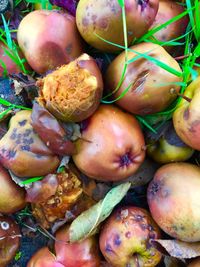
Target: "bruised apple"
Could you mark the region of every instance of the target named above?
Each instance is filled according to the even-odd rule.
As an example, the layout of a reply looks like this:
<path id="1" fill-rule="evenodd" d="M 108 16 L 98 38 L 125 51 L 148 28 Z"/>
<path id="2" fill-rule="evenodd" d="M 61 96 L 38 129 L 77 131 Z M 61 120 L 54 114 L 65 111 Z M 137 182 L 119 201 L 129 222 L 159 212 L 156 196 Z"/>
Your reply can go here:
<path id="1" fill-rule="evenodd" d="M 77 153 L 73 155 L 74 162 L 81 171 L 88 176 L 95 179 L 105 181 L 118 181 L 127 178 L 135 172 L 143 162 L 145 156 L 144 145 L 144 137 L 138 122 L 133 116 L 112 105 L 101 105 L 95 113 L 89 118 L 81 123 L 82 134 L 81 138 L 76 141 L 76 145 Z"/>
<path id="2" fill-rule="evenodd" d="M 153 24 L 151 25 L 150 29 L 157 27 L 165 23 L 171 19 L 179 15 L 183 12 L 185 11 L 185 10 L 184 6 L 179 3 L 172 0 L 171 1 L 161 0 L 159 2 L 159 8 Z M 158 40 L 162 42 L 167 42 L 172 40 L 184 34 L 185 33 L 188 22 L 188 17 L 187 15 L 174 22 L 169 24 L 165 27 L 156 32 L 153 36 Z M 168 43 L 165 47 L 164 45 L 165 49 L 169 52 L 172 52 L 177 50 L 177 46 L 169 46 Z"/>
<path id="3" fill-rule="evenodd" d="M 55 245 L 55 249 L 57 257 L 57 260 L 63 264 L 68 267 L 100 267 L 100 259 L 97 239 L 93 236 L 86 239 L 80 242 L 69 244 L 63 243 L 68 241 L 69 239 L 68 228 L 69 227 L 65 226 L 58 230 L 56 234 L 56 240 Z M 59 241 L 64 241 L 62 242 Z"/>
<path id="4" fill-rule="evenodd" d="M 144 209 L 132 206 L 120 208 L 111 214 L 111 215 L 102 227 L 100 234 L 99 242 L 101 251 L 106 260 L 114 267 L 139 266 L 144 266 L 153 267 L 157 265 L 161 259 L 161 253 L 152 245 L 151 240 L 160 238 L 160 231 L 158 227 L 153 220 L 148 212 Z"/>
<path id="5" fill-rule="evenodd" d="M 107 43 L 100 38 L 101 37 L 109 41 L 123 46 L 124 44 L 123 19 L 122 21 L 122 9 L 120 5 L 118 0 L 106 1 L 108 0 L 96 0 L 95 2 L 92 0 L 80 0 L 77 7 L 76 14 L 76 21 L 78 29 L 84 39 L 88 43 L 92 46 L 100 50 L 108 52 L 112 52 L 121 49 L 117 47 Z M 159 1 L 157 0 L 140 1 L 136 0 L 125 0 L 124 3 L 125 7 L 128 38 L 128 44 L 130 45 L 133 40 L 143 35 L 149 28 L 153 22 L 157 12 L 158 8 Z"/>
<path id="6" fill-rule="evenodd" d="M 46 146 L 32 128 L 31 123 L 31 110 L 23 110 L 16 113 L 11 119 L 9 124 L 9 128 L 7 132 L 0 141 L 0 161 L 3 166 L 13 172 L 16 176 L 23 177 L 43 176 L 51 172 L 55 171 L 58 166 L 60 161 L 58 157 Z"/>
<path id="7" fill-rule="evenodd" d="M 97 64 L 93 58 L 86 54 L 84 54 L 79 57 L 73 61 L 66 65 L 64 65 L 40 80 L 38 80 L 37 84 L 40 89 L 39 93 L 38 102 L 53 114 L 57 118 L 64 121 L 77 122 L 81 121 L 92 115 L 97 108 L 99 106 L 103 90 L 103 85 L 102 76 Z"/>
<path id="8" fill-rule="evenodd" d="M 186 89 L 184 93 L 184 97 L 181 101 L 179 105 L 173 114 L 173 119 L 174 127 L 176 131 L 177 134 L 181 139 L 185 143 L 194 149 L 199 150 L 200 150 L 200 141 L 199 137 L 200 133 L 200 112 L 199 108 L 200 90 L 200 77 L 199 77 L 191 83 Z"/>
<path id="9" fill-rule="evenodd" d="M 3 267 L 7 267 L 10 262 L 15 257 L 16 253 L 19 248 L 20 244 L 20 236 L 21 238 L 20 230 L 18 226 L 12 218 L 6 216 L 0 215 L 0 266 Z"/>
<path id="10" fill-rule="evenodd" d="M 65 130 L 54 116 L 46 109 L 40 105 L 36 102 L 34 102 L 32 110 L 31 119 L 31 124 L 44 143 L 49 147 L 51 151 L 58 155 L 70 155 L 74 153 L 75 151 L 75 145 L 71 142 L 69 137 L 70 133 L 69 133 Z"/>
<path id="11" fill-rule="evenodd" d="M 37 252 L 33 256 L 28 263 L 27 267 L 100 267 L 100 258 L 98 248 L 98 243 L 95 237 L 90 237 L 78 243 L 68 244 L 68 226 L 64 226 L 56 233 L 55 250 L 55 254 L 51 253 L 49 249 L 45 247 L 41 249 Z"/>
<path id="12" fill-rule="evenodd" d="M 69 14 L 60 11 L 52 10 L 35 10 L 24 17 L 20 23 L 17 34 L 17 38 L 19 45 L 25 56 L 29 64 L 36 72 L 41 74 L 53 69 L 64 64 L 66 64 L 73 60 L 77 57 L 83 52 L 82 47 L 82 42 L 79 35 L 76 27 L 75 18 Z"/>
<path id="13" fill-rule="evenodd" d="M 176 94 L 172 94 L 171 89 L 178 93 L 180 87 L 177 83 L 182 81 L 182 78 L 171 73 L 156 64 L 152 61 L 148 60 L 143 57 L 141 57 L 129 64 L 128 64 L 124 79 L 119 88 L 114 94 L 113 97 L 115 99 L 121 95 L 125 91 L 129 88 L 125 95 L 115 103 L 120 107 L 134 114 L 145 115 L 161 111 L 169 106 L 176 97 Z M 128 60 L 134 60 L 140 53 L 150 55 L 154 60 L 158 60 L 164 64 L 173 68 L 181 77 L 182 72 L 177 61 L 167 53 L 167 51 L 159 45 L 151 43 L 141 43 L 130 47 L 131 51 L 129 49 L 128 56 Z M 108 67 L 105 77 L 105 87 L 111 92 L 113 92 L 120 82 L 125 61 L 125 52 L 123 52 L 115 58 Z"/>
<path id="14" fill-rule="evenodd" d="M 198 204 L 200 200 L 199 189 L 200 191 L 200 167 L 189 163 L 169 163 L 159 168 L 156 173 L 148 188 L 147 197 L 150 210 L 152 216 L 161 229 L 171 236 L 177 239 L 188 242 L 193 242 L 200 241 L 200 207 Z"/>
<path id="15" fill-rule="evenodd" d="M 11 178 L 11 177 L 7 170 L 5 169 L 0 165 L 0 213 L 8 214 L 13 213 L 23 208 L 24 208 L 25 204 L 26 204 L 25 197 L 25 190 L 17 185 Z"/>

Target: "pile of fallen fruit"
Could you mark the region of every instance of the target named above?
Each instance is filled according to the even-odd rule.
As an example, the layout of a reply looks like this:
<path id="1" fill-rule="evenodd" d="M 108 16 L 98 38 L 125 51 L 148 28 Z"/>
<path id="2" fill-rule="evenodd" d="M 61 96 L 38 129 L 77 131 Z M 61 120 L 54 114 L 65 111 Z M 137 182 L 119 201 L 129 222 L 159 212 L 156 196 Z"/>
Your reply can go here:
<path id="1" fill-rule="evenodd" d="M 152 267 L 156 266 L 175 267 L 181 266 L 196 267 L 200 266 L 200 123 L 200 60 L 200 3 L 196 0 L 177 1 L 171 0 L 111 0 L 47 1 L 17 0 L 0 2 L 1 19 L 0 34 L 0 219 L 0 267 L 12 266 L 29 267 Z M 20 249 L 20 243 L 25 235 L 33 236 L 38 233 L 47 237 L 45 247 L 40 248 L 23 263 L 19 263 L 24 254 Z"/>

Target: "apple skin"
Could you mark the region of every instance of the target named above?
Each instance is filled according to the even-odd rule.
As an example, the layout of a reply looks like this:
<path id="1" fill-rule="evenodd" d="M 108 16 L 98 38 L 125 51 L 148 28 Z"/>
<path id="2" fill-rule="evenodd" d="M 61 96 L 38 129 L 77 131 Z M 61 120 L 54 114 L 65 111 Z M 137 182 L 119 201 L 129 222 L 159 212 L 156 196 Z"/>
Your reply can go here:
<path id="1" fill-rule="evenodd" d="M 160 127 L 158 131 L 158 135 L 150 133 L 149 137 L 147 132 L 147 136 L 146 140 L 147 146 L 147 155 L 155 161 L 162 164 L 168 163 L 172 162 L 185 161 L 190 158 L 193 154 L 194 152 L 195 151 L 184 143 L 180 139 L 177 135 L 173 127 L 173 123 L 170 121 L 171 122 L 167 122 L 162 126 L 164 127 Z"/>
<path id="2" fill-rule="evenodd" d="M 154 248 L 150 242 L 150 239 L 156 239 L 160 238 L 160 231 L 158 227 L 151 217 L 149 213 L 144 209 L 132 206 L 128 206 L 126 207 L 120 208 L 114 211 L 102 227 L 100 234 L 99 242 L 101 251 L 106 260 L 114 267 L 139 266 L 145 266 L 152 267 L 157 265 L 161 259 L 161 253 L 155 248 Z"/>
<path id="3" fill-rule="evenodd" d="M 200 92 L 200 77 L 199 77 L 191 83 L 186 89 L 184 93 L 184 97 L 185 96 L 192 100 L 190 102 L 184 99 L 182 99 L 179 105 L 173 114 L 173 119 L 174 127 L 178 136 L 182 139 L 181 140 L 189 146 L 193 148 L 193 149 L 200 150 L 200 141 L 199 137 L 200 133 L 200 112 L 199 108 Z"/>
<path id="4" fill-rule="evenodd" d="M 25 196 L 25 190 L 17 185 L 12 179 L 10 175 L 6 169 L 0 165 L 0 179 L 1 183 L 0 190 L 0 213 L 9 214 L 16 212 L 25 207 L 26 203 Z"/>
<path id="5" fill-rule="evenodd" d="M 0 266 L 3 267 L 7 267 L 10 261 L 15 257 L 16 253 L 20 246 L 20 236 L 21 236 L 19 227 L 11 217 L 0 215 Z"/>
<path id="6" fill-rule="evenodd" d="M 19 25 L 17 35 L 17 40 L 21 49 L 25 56 L 29 64 L 37 73 L 42 74 L 48 71 L 56 68 L 73 60 L 82 54 L 83 50 L 83 44 L 77 29 L 76 27 L 75 18 L 69 14 L 56 10 L 36 10 L 31 12 L 22 19 Z"/>
<path id="7" fill-rule="evenodd" d="M 107 40 L 114 43 L 124 46 L 123 20 L 122 19 L 122 10 L 117 0 L 107 1 L 109 0 L 96 0 L 94 5 L 94 0 L 80 0 L 77 7 L 76 14 L 76 22 L 78 29 L 80 33 L 87 43 L 101 51 L 112 52 L 122 50 L 122 48 L 109 44 L 102 40 L 96 35 L 98 35 Z M 126 15 L 127 30 L 127 34 L 128 44 L 131 45 L 131 43 L 136 36 L 138 38 L 148 31 L 149 28 L 153 22 L 157 13 L 159 2 L 158 0 L 139 1 L 135 0 L 125 0 L 124 3 Z"/>
<path id="8" fill-rule="evenodd" d="M 28 263 L 27 267 L 100 267 L 100 255 L 98 247 L 98 242 L 94 236 L 88 238 L 78 243 L 68 244 L 67 243 L 69 239 L 68 230 L 69 226 L 67 224 L 57 231 L 56 235 L 56 239 L 54 247 L 55 251 L 55 255 L 46 247 L 44 247 L 35 253 L 32 257 Z"/>
<path id="9" fill-rule="evenodd" d="M 142 57 L 131 63 L 128 64 L 124 79 L 119 89 L 113 95 L 113 99 L 117 99 L 125 90 L 129 89 L 123 97 L 115 102 L 116 104 L 127 111 L 134 114 L 143 115 L 155 113 L 163 110 L 169 106 L 176 98 L 176 94 L 172 94 L 170 91 L 172 87 L 178 93 L 180 89 L 180 85 L 175 85 L 174 83 L 182 81 L 182 78 L 170 73 L 162 68 L 158 66 L 151 61 Z M 137 53 L 148 53 L 148 55 L 172 67 L 179 72 L 182 72 L 178 63 L 166 50 L 159 45 L 146 42 L 129 47 L 135 52 L 129 50 L 128 55 L 128 60 L 134 59 L 138 55 Z M 125 57 L 125 52 L 121 52 L 110 64 L 105 74 L 105 87 L 109 92 L 113 92 L 118 85 L 120 81 L 124 67 Z"/>
<path id="10" fill-rule="evenodd" d="M 73 159 L 76 166 L 86 175 L 97 180 L 108 181 L 117 181 L 125 179 L 137 171 L 137 170 L 142 163 L 145 157 L 144 144 L 144 137 L 138 122 L 134 117 L 112 105 L 100 105 L 97 111 L 87 120 L 82 123 L 82 137 L 75 142 L 77 154 L 73 154 Z"/>
<path id="11" fill-rule="evenodd" d="M 159 8 L 153 24 L 151 25 L 150 29 L 154 28 L 161 25 L 169 20 L 182 13 L 185 9 L 183 6 L 173 0 L 171 1 L 170 1 L 163 0 L 159 1 Z M 153 35 L 156 39 L 160 41 L 165 42 L 172 40 L 184 34 L 188 23 L 189 22 L 188 17 L 189 16 L 185 16 L 175 22 L 172 23 L 158 31 Z M 163 47 L 169 52 L 173 52 L 177 50 L 177 46 L 167 46 L 167 45 Z"/>
<path id="12" fill-rule="evenodd" d="M 171 236 L 177 239 L 188 242 L 195 242 L 200 241 L 200 206 L 197 204 L 200 200 L 199 190 L 200 186 L 200 167 L 189 163 L 170 163 L 163 166 L 158 169 L 148 187 L 147 194 L 148 205 L 152 216 L 161 229 Z"/>
<path id="13" fill-rule="evenodd" d="M 61 262 L 64 266 L 71 267 L 100 267 L 100 256 L 98 247 L 98 243 L 96 239 L 96 237 L 92 236 L 78 243 L 68 244 L 60 242 L 55 241 L 55 249 L 57 257 L 57 261 Z M 58 230 L 56 234 L 56 239 L 60 241 L 60 240 L 65 241 L 65 242 L 69 240 L 68 230 L 68 226 L 65 226 Z"/>
<path id="14" fill-rule="evenodd" d="M 27 265 L 27 267 L 64 267 L 66 266 L 61 263 L 57 262 L 56 259 L 55 255 L 52 254 L 47 247 L 43 247 L 33 255 L 31 259 L 29 261 Z"/>

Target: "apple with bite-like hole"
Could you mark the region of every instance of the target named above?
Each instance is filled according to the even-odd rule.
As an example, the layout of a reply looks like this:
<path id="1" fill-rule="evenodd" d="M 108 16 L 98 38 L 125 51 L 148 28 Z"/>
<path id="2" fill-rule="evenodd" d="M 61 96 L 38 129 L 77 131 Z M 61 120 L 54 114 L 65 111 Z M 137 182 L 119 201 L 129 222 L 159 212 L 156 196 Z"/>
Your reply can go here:
<path id="1" fill-rule="evenodd" d="M 143 266 L 153 267 L 157 265 L 160 261 L 162 256 L 160 252 L 153 246 L 151 240 L 160 238 L 160 231 L 158 227 L 151 217 L 149 213 L 144 209 L 138 207 L 130 206 L 126 206 L 118 209 L 114 211 L 102 227 L 100 234 L 99 242 L 101 251 L 106 260 L 114 267 L 139 266 Z"/>

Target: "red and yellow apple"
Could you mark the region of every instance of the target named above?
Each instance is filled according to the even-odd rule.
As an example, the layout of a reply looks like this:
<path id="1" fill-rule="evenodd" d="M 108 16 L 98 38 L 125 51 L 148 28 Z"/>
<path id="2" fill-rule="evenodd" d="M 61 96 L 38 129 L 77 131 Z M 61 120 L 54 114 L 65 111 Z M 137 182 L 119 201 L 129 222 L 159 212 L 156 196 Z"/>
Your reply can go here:
<path id="1" fill-rule="evenodd" d="M 73 60 L 77 57 L 83 52 L 82 43 L 81 39 L 79 35 L 76 27 L 75 18 L 69 14 L 61 11 L 53 10 L 36 10 L 31 12 L 22 19 L 19 26 L 17 34 L 17 38 L 19 45 L 27 60 L 29 64 L 36 72 L 41 74 L 53 69 L 64 64 L 66 64 Z"/>
<path id="2" fill-rule="evenodd" d="M 0 215 L 0 266 L 3 267 L 7 267 L 10 262 L 15 257 L 16 253 L 19 248 L 20 244 L 20 238 L 21 236 L 19 227 L 16 223 L 12 218 L 6 216 Z"/>
<path id="3" fill-rule="evenodd" d="M 174 127 L 178 136 L 182 139 L 184 143 L 193 148 L 193 149 L 200 150 L 200 138 L 199 140 L 200 132 L 200 111 L 199 107 L 200 91 L 200 77 L 199 77 L 191 83 L 186 89 L 184 93 L 184 97 L 173 114 L 173 119 Z"/>
<path id="4" fill-rule="evenodd" d="M 149 213 L 144 209 L 132 206 L 125 207 L 115 210 L 102 227 L 100 234 L 99 242 L 101 251 L 106 260 L 114 267 L 139 266 L 144 266 L 153 267 L 157 265 L 161 259 L 161 253 L 155 248 L 151 242 L 151 240 L 155 239 L 160 238 L 160 231 L 158 227 L 151 217 Z"/>
<path id="5" fill-rule="evenodd" d="M 102 40 L 101 37 L 109 41 L 122 46 L 124 45 L 124 34 L 123 30 L 122 9 L 119 4 L 120 3 L 116 0 L 109 1 L 105 0 L 95 0 L 95 4 L 93 0 L 80 0 L 77 7 L 76 14 L 76 21 L 78 29 L 80 33 L 87 43 L 96 48 L 102 51 L 111 52 L 118 50 L 122 50 L 122 48 L 112 45 Z M 157 12 L 158 8 L 159 0 L 146 0 L 142 1 L 132 0 L 125 0 L 124 3 L 126 15 L 127 30 L 127 34 L 128 44 L 130 45 L 133 40 L 143 35 L 149 28 L 153 22 Z"/>
<path id="6" fill-rule="evenodd" d="M 198 204 L 200 200 L 200 196 L 199 192 L 200 188 L 200 167 L 189 163 L 170 163 L 161 167 L 157 170 L 153 179 L 150 183 L 148 187 L 147 197 L 150 210 L 152 216 L 161 229 L 171 236 L 177 239 L 188 242 L 195 242 L 200 241 L 200 207 Z"/>
<path id="7" fill-rule="evenodd" d="M 77 153 L 73 155 L 74 164 L 86 175 L 97 180 L 108 181 L 118 181 L 126 178 L 135 173 L 143 161 L 145 156 L 144 145 L 144 139 L 142 131 L 137 120 L 131 115 L 112 105 L 100 105 L 97 111 L 90 117 L 81 123 L 82 137 L 75 142 Z"/>
<path id="8" fill-rule="evenodd" d="M 173 88 L 175 92 L 179 93 L 180 86 L 177 84 L 182 81 L 182 72 L 178 63 L 173 57 L 172 58 L 162 46 L 148 42 L 144 42 L 130 47 L 128 53 L 128 61 L 135 60 L 135 61 L 128 64 L 124 78 L 122 83 L 120 83 L 126 59 L 126 55 L 125 51 L 120 54 L 112 61 L 107 70 L 105 76 L 105 88 L 111 93 L 113 93 L 113 99 L 117 99 L 120 95 L 126 91 L 123 97 L 117 100 L 116 104 L 127 111 L 134 114 L 144 115 L 158 112 L 163 110 L 169 106 L 176 98 L 176 94 L 171 94 L 171 89 Z M 153 61 L 155 60 L 161 61 L 161 63 L 171 67 L 179 73 L 178 76 L 161 67 Z M 151 57 L 153 60 L 146 59 L 140 54 L 145 54 Z M 120 85 L 118 91 L 114 90 Z M 138 57 L 136 61 L 136 57 Z"/>

